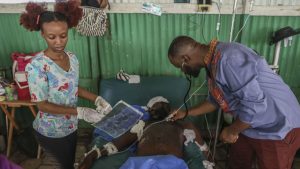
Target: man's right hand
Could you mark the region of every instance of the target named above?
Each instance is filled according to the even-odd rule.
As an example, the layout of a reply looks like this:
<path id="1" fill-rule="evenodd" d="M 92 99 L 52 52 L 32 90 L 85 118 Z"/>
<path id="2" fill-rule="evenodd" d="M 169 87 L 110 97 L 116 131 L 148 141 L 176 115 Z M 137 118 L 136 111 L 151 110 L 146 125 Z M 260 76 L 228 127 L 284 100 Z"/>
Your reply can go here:
<path id="1" fill-rule="evenodd" d="M 183 119 L 185 117 L 186 111 L 178 110 L 176 110 L 172 112 L 167 118 L 168 120 L 173 121 L 180 120 L 178 119 Z"/>

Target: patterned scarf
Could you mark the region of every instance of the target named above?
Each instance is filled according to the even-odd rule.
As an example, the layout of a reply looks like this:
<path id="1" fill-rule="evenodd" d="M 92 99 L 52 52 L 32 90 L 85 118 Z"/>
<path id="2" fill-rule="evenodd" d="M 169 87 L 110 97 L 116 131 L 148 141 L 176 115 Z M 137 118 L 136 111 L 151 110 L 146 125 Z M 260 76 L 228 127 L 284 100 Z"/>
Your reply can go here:
<path id="1" fill-rule="evenodd" d="M 207 54 L 204 58 L 204 62 L 206 66 L 207 70 L 208 86 L 210 93 L 217 102 L 223 111 L 223 112 L 230 113 L 228 104 L 224 97 L 223 91 L 221 90 L 217 84 L 216 79 L 216 75 L 218 66 L 217 64 L 219 60 L 220 60 L 222 56 L 220 52 L 221 51 L 216 51 L 217 41 L 218 40 L 212 40 L 210 44 L 209 50 Z"/>

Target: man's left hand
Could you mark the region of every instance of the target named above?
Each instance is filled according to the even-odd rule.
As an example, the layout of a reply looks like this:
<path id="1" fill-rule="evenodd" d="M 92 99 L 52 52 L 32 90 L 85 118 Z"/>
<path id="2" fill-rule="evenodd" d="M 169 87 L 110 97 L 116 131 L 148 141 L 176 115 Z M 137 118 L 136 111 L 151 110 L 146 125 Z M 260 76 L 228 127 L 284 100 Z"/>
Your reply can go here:
<path id="1" fill-rule="evenodd" d="M 230 128 L 231 127 L 227 127 L 223 129 L 220 135 L 220 140 L 221 140 L 225 143 L 235 143 L 237 141 L 238 137 L 238 133 L 234 133 Z"/>

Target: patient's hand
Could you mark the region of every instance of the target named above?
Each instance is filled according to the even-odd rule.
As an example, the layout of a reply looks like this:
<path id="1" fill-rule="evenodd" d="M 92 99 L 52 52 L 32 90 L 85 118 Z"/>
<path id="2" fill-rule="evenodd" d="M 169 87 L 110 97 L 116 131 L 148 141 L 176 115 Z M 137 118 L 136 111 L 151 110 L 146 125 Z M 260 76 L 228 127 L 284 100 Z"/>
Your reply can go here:
<path id="1" fill-rule="evenodd" d="M 97 158 L 97 154 L 96 150 L 94 150 L 86 156 L 83 156 L 79 163 L 78 169 L 89 169 L 93 166 L 92 165 Z"/>

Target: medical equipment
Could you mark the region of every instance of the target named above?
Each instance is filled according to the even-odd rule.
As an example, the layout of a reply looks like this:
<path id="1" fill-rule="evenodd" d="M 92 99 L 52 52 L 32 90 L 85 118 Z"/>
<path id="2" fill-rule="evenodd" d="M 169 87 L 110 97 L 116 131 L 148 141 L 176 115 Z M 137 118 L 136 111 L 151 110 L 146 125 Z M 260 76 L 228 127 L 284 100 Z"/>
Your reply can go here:
<path id="1" fill-rule="evenodd" d="M 117 153 L 118 151 L 117 147 L 111 142 L 109 142 L 104 145 L 103 146 L 106 150 L 108 153 L 108 155 L 112 155 Z"/>
<path id="2" fill-rule="evenodd" d="M 182 106 L 186 105 L 184 106 L 188 106 L 185 104 L 193 97 L 195 93 L 199 91 L 203 86 L 205 84 L 206 80 L 204 80 L 202 84 L 201 83 L 200 87 L 197 88 L 186 101 L 186 99 L 184 99 L 184 103 L 173 113 L 168 116 L 164 121 L 171 121 L 171 120 L 182 107 Z M 189 89 L 187 92 L 188 95 L 189 91 Z"/>
<path id="3" fill-rule="evenodd" d="M 192 80 L 191 79 L 191 75 L 189 75 L 185 74 L 185 76 L 187 80 L 189 83 L 187 91 L 184 97 L 183 104 L 183 105 L 182 105 L 175 111 L 176 112 L 171 114 L 164 120 L 162 121 L 170 121 L 175 114 L 179 111 L 184 104 L 185 108 L 185 116 L 181 119 L 184 120 L 188 115 L 188 108 L 187 103 L 191 98 L 191 96 L 188 100 L 187 97 L 189 94 L 191 87 Z M 193 93 L 194 94 L 198 89 L 202 88 L 203 84 Z"/>
<path id="4" fill-rule="evenodd" d="M 274 34 L 271 38 L 270 45 L 276 44 L 275 45 L 275 56 L 274 56 L 272 65 L 270 66 L 272 70 L 276 73 L 280 72 L 279 71 L 279 65 L 278 65 L 280 53 L 281 43 L 282 40 L 284 40 L 284 46 L 287 47 L 288 45 L 291 46 L 292 38 L 292 36 L 299 34 L 300 34 L 300 28 L 295 30 L 288 26 L 283 28 L 282 28 L 274 32 Z"/>
<path id="5" fill-rule="evenodd" d="M 112 111 L 101 120 L 99 122 L 92 124 L 94 126 L 101 131 L 100 136 L 109 140 L 112 139 L 116 138 L 120 136 L 131 129 L 141 118 L 143 115 L 143 113 L 134 108 L 125 102 L 121 100 L 113 107 Z"/>
<path id="6" fill-rule="evenodd" d="M 147 105 L 149 99 L 155 96 L 162 96 L 165 98 L 167 98 L 170 103 L 171 107 L 178 107 L 182 108 L 184 105 L 182 102 L 188 87 L 188 81 L 183 77 L 161 76 L 142 77 L 141 78 L 141 83 L 133 85 L 122 81 L 115 78 L 106 79 L 102 79 L 99 83 L 99 95 L 109 102 L 111 105 L 115 105 L 119 100 L 123 100 L 127 103 L 131 105 Z M 98 168 L 105 169 L 119 168 L 125 161 L 128 157 L 132 156 L 132 152 L 128 150 L 130 147 L 125 150 L 121 150 L 117 153 L 115 155 L 104 158 L 99 158 L 94 164 L 92 168 L 94 169 Z M 203 154 L 200 151 L 195 143 L 191 143 L 187 146 L 184 145 L 185 159 L 188 163 L 188 167 L 191 169 L 204 169 L 202 162 L 205 158 Z M 92 145 L 97 144 L 98 147 L 100 147 L 107 143 L 107 140 L 99 137 L 98 133 L 94 132 L 95 137 L 94 137 Z M 205 79 L 199 86 L 194 93 L 189 96 L 191 96 L 199 91 L 205 83 Z M 173 90 L 175 89 L 182 89 L 180 90 Z M 190 101 L 190 98 L 186 99 Z M 151 125 L 149 125 L 144 128 L 146 128 Z M 97 128 L 95 131 L 99 131 Z M 136 142 L 131 145 L 135 145 Z"/>
<path id="7" fill-rule="evenodd" d="M 187 103 L 188 100 L 186 100 L 188 95 L 189 95 L 189 94 L 191 87 L 192 80 L 191 79 L 191 75 L 187 75 L 186 73 L 185 77 L 186 75 L 186 78 L 189 82 L 189 86 L 184 98 L 184 105 L 186 110 L 185 115 L 183 119 L 185 119 L 186 118 L 188 114 L 188 110 Z"/>
<path id="8" fill-rule="evenodd" d="M 86 157 L 95 150 L 97 154 L 97 159 L 101 157 L 102 155 L 100 149 L 96 146 L 98 145 L 94 145 L 93 147 L 89 152 L 85 153 L 84 154 L 85 158 Z"/>

